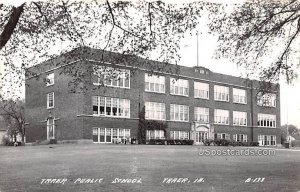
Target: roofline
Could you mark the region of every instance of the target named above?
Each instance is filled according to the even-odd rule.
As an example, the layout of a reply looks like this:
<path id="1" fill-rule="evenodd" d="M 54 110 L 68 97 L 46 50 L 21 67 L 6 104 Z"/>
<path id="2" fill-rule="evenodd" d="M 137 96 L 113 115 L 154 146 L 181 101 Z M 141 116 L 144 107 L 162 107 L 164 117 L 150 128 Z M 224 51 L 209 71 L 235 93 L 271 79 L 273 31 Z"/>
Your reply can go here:
<path id="1" fill-rule="evenodd" d="M 176 75 L 171 73 L 167 72 L 156 71 L 144 68 L 121 64 L 120 63 L 114 64 L 109 62 L 90 59 L 89 59 L 85 57 L 80 58 L 82 59 L 78 59 L 63 65 L 57 66 L 53 68 L 48 70 L 26 78 L 24 79 L 27 80 L 36 77 L 44 73 L 48 73 L 54 70 L 74 64 L 78 62 L 79 61 L 85 61 L 102 63 L 102 64 L 118 66 L 129 68 L 138 69 L 144 71 L 154 72 L 155 73 L 169 75 Z M 244 88 L 252 88 L 245 86 L 239 85 L 217 81 L 200 78 L 187 76 L 178 74 L 177 76 L 189 79 L 215 83 L 231 86 L 239 87 Z M 96 49 L 88 47 L 84 46 L 86 47 L 78 47 L 55 58 L 50 59 L 34 66 L 30 67 L 30 68 L 45 64 L 50 61 L 53 60 L 57 59 L 65 54 L 82 50 L 87 49 L 97 51 L 101 51 L 101 49 Z M 207 68 L 202 66 L 198 66 L 199 68 L 204 68 L 217 75 L 221 75 L 234 78 L 238 78 L 252 82 L 263 82 L 258 80 L 246 78 L 230 75 L 214 72 Z M 160 64 L 163 64 L 163 62 L 146 59 L 143 58 L 139 56 L 133 55 L 125 55 L 124 53 L 124 56 L 133 56 L 137 58 L 145 61 L 152 62 Z M 167 64 L 176 67 L 176 66 L 181 68 L 192 69 L 196 67 L 198 67 L 197 66 L 191 67 L 180 65 L 168 63 L 165 64 Z M 118 54 L 123 55 L 121 54 L 116 52 L 104 51 L 107 53 Z M 271 83 L 274 85 L 279 85 L 279 83 Z M 269 91 L 275 93 L 278 91 Z"/>

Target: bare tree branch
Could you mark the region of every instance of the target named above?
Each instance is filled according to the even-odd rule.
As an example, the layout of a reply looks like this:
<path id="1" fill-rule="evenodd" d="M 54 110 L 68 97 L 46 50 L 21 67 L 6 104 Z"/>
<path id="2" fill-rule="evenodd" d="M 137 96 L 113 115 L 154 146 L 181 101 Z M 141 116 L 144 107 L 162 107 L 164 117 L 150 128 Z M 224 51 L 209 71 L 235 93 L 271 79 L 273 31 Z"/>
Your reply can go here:
<path id="1" fill-rule="evenodd" d="M 41 7 L 37 2 L 33 2 L 33 3 L 37 8 L 42 17 L 44 17 L 45 21 L 46 21 L 48 26 L 49 26 L 50 23 L 48 19 L 45 14 L 44 15 L 41 9 Z"/>
<path id="2" fill-rule="evenodd" d="M 152 36 L 153 31 L 152 30 L 152 18 L 151 14 L 152 16 L 151 9 L 151 5 L 152 5 L 150 1 L 148 4 L 149 21 L 150 32 L 150 36 Z"/>
<path id="3" fill-rule="evenodd" d="M 0 36 L 0 50 L 4 47 L 12 35 L 18 23 L 20 17 L 24 9 L 24 7 L 25 3 L 24 3 L 18 7 L 13 7 L 12 10 L 10 17 L 2 32 Z"/>
<path id="4" fill-rule="evenodd" d="M 106 3 L 109 9 L 109 12 L 111 16 L 113 24 L 114 25 L 125 32 L 135 37 L 143 39 L 143 37 L 136 34 L 125 29 L 118 24 L 116 23 L 113 11 L 111 6 L 110 5 L 109 1 L 107 0 Z"/>
<path id="5" fill-rule="evenodd" d="M 84 45 L 85 45 L 84 40 L 82 36 L 77 30 L 73 20 L 72 19 L 71 15 L 70 14 L 67 9 L 66 5 L 64 1 L 62 1 L 62 6 L 64 10 L 68 17 L 67 18 L 68 20 L 72 25 L 75 31 L 75 32 L 79 37 L 81 41 L 81 44 Z"/>

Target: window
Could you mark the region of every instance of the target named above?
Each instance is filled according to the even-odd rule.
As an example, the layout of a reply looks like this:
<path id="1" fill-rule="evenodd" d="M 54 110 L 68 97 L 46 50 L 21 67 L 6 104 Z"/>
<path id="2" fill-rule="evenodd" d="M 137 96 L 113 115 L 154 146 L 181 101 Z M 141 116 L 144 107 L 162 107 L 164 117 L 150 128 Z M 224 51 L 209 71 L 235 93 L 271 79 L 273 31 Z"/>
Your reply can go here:
<path id="1" fill-rule="evenodd" d="M 245 112 L 233 111 L 233 125 L 246 126 L 247 124 L 247 113 Z"/>
<path id="2" fill-rule="evenodd" d="M 196 98 L 209 99 L 209 84 L 206 83 L 194 82 L 194 97 Z"/>
<path id="3" fill-rule="evenodd" d="M 165 93 L 165 78 L 164 76 L 152 75 L 145 73 L 145 91 L 151 92 L 164 93 Z"/>
<path id="4" fill-rule="evenodd" d="M 170 94 L 174 95 L 178 95 L 187 96 L 189 95 L 189 87 L 188 80 L 180 79 L 170 78 Z"/>
<path id="5" fill-rule="evenodd" d="M 54 85 L 54 73 L 49 73 L 51 74 L 47 74 L 46 81 L 46 86 Z"/>
<path id="6" fill-rule="evenodd" d="M 54 139 L 55 139 L 55 129 L 54 118 L 50 118 L 48 119 L 47 120 L 47 140 Z"/>
<path id="7" fill-rule="evenodd" d="M 182 105 L 170 104 L 170 120 L 173 121 L 189 121 L 189 107 L 185 105 Z"/>
<path id="8" fill-rule="evenodd" d="M 276 136 L 274 135 L 258 135 L 258 141 L 261 146 L 275 146 L 276 144 Z"/>
<path id="9" fill-rule="evenodd" d="M 130 100 L 126 99 L 113 98 L 107 97 L 98 96 L 94 96 L 92 97 L 93 113 L 95 115 L 107 116 L 114 117 L 120 117 L 129 118 L 130 116 Z"/>
<path id="10" fill-rule="evenodd" d="M 217 124 L 224 124 L 228 125 L 229 123 L 229 112 L 228 110 L 216 109 L 215 108 L 214 115 L 214 122 Z"/>
<path id="11" fill-rule="evenodd" d="M 233 140 L 239 142 L 247 142 L 247 135 L 245 134 L 234 134 L 233 136 Z"/>
<path id="12" fill-rule="evenodd" d="M 130 88 L 130 70 L 113 68 L 112 67 L 100 66 L 94 66 L 94 74 L 96 77 L 96 82 L 94 82 L 95 85 L 99 85 L 101 84 L 107 86 L 123 88 Z"/>
<path id="13" fill-rule="evenodd" d="M 230 140 L 230 134 L 226 133 L 215 133 L 214 138 L 217 139 L 223 139 Z"/>
<path id="14" fill-rule="evenodd" d="M 202 123 L 209 123 L 209 108 L 195 107 L 194 110 L 194 120 Z"/>
<path id="15" fill-rule="evenodd" d="M 276 128 L 276 115 L 268 114 L 263 114 L 259 113 L 258 116 L 258 126 L 261 127 L 265 127 Z"/>
<path id="16" fill-rule="evenodd" d="M 229 87 L 215 85 L 214 88 L 214 99 L 220 101 L 229 101 Z"/>
<path id="17" fill-rule="evenodd" d="M 47 108 L 54 108 L 54 92 L 50 92 L 52 93 L 48 93 L 47 96 Z"/>
<path id="18" fill-rule="evenodd" d="M 145 118 L 148 119 L 160 120 L 164 120 L 166 119 L 165 110 L 165 104 L 163 103 L 150 102 L 146 102 L 145 105 Z"/>
<path id="19" fill-rule="evenodd" d="M 111 128 L 93 128 L 92 135 L 93 133 L 93 142 L 102 143 L 109 143 L 113 142 L 113 140 L 117 141 L 121 143 L 125 143 L 125 140 L 128 140 L 130 137 L 130 129 Z"/>
<path id="20" fill-rule="evenodd" d="M 276 94 L 270 93 L 265 93 L 264 95 L 260 94 L 258 94 L 257 99 L 257 105 L 260 106 L 272 107 L 276 107 Z"/>
<path id="21" fill-rule="evenodd" d="M 164 134 L 164 130 L 147 130 L 146 134 L 146 138 L 147 140 L 154 139 L 163 139 L 165 138 Z"/>
<path id="22" fill-rule="evenodd" d="M 246 104 L 247 103 L 246 96 L 246 90 L 233 88 L 233 102 L 236 103 Z"/>
<path id="23" fill-rule="evenodd" d="M 173 140 L 178 139 L 184 140 L 185 139 L 189 139 L 189 132 L 185 131 L 170 131 L 170 139 L 175 139 Z"/>

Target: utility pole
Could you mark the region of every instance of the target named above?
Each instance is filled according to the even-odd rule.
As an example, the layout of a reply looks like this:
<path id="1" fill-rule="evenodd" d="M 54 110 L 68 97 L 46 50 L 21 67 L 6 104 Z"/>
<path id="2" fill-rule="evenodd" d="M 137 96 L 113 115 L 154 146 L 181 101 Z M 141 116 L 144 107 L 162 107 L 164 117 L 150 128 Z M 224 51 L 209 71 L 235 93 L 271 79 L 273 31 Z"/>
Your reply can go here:
<path id="1" fill-rule="evenodd" d="M 289 136 L 289 127 L 288 123 L 289 125 L 288 118 L 288 98 L 286 101 L 286 108 L 287 120 L 286 129 L 287 131 L 286 142 L 288 142 L 290 146 Z"/>
<path id="2" fill-rule="evenodd" d="M 197 38 L 197 67 L 199 67 L 199 44 L 198 40 L 199 38 L 198 37 L 199 35 L 197 30 L 196 34 Z"/>

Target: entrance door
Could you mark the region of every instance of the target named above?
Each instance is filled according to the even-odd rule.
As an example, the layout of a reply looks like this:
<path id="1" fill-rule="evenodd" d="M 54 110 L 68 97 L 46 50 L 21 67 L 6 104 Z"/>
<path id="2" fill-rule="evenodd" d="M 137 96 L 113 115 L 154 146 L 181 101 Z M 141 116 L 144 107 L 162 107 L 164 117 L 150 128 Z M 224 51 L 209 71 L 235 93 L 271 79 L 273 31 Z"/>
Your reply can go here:
<path id="1" fill-rule="evenodd" d="M 55 139 L 55 129 L 54 120 L 53 118 L 49 118 L 47 121 L 47 140 L 54 139 Z"/>
<path id="2" fill-rule="evenodd" d="M 208 132 L 197 131 L 194 133 L 196 133 L 195 137 L 196 135 L 195 140 L 196 144 L 203 144 L 206 139 L 208 139 Z"/>

